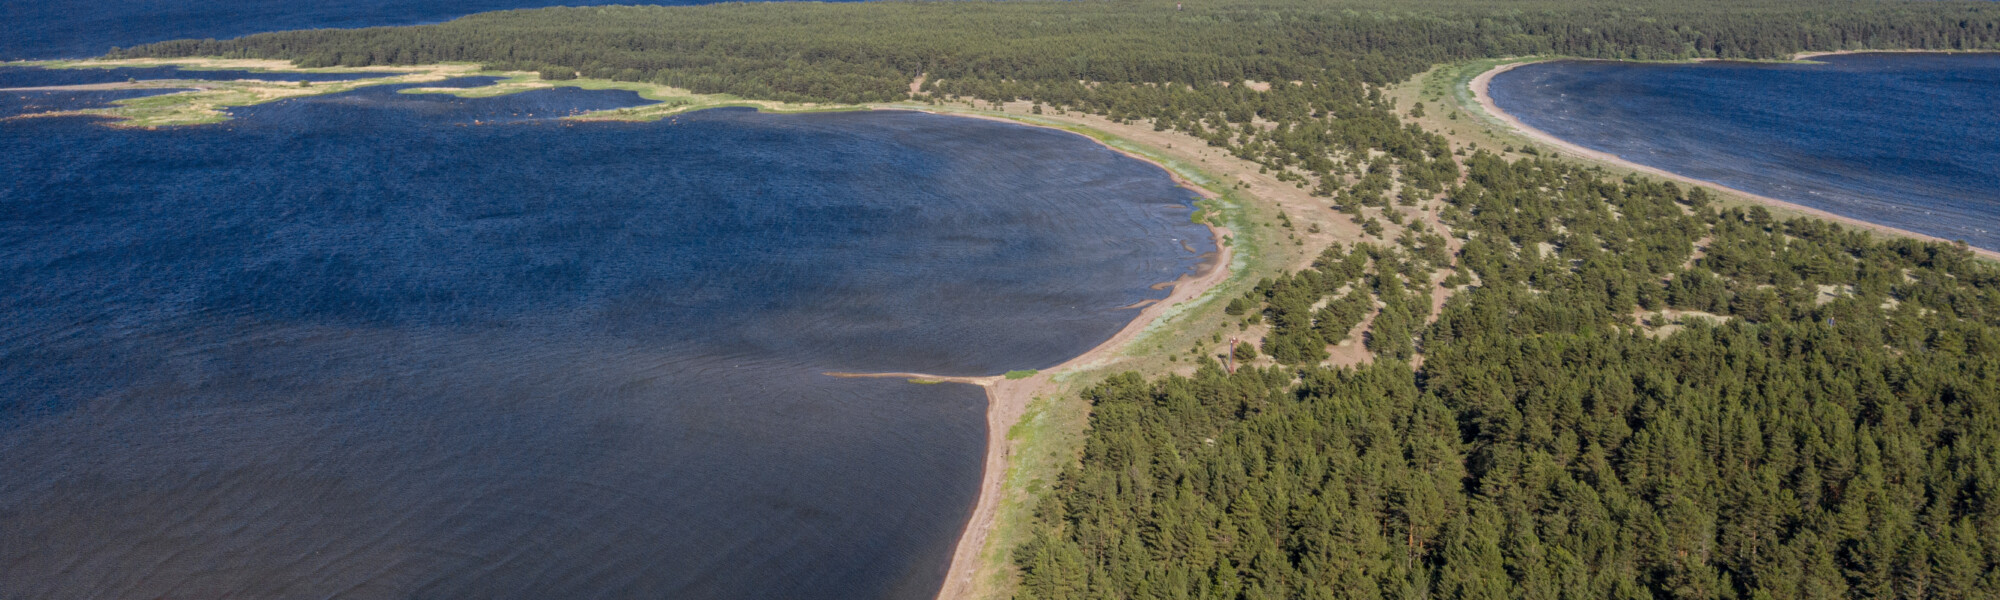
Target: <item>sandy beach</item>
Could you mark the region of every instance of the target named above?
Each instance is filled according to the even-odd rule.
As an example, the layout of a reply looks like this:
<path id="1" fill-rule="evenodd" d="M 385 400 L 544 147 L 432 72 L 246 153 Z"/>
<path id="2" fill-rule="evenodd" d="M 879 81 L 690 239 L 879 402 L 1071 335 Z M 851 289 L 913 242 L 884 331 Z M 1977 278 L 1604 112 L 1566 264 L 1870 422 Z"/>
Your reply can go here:
<path id="1" fill-rule="evenodd" d="M 1110 338 L 1091 349 L 1060 364 L 1020 379 L 1009 379 L 1004 376 L 964 377 L 939 376 L 916 373 L 829 373 L 841 377 L 884 377 L 980 385 L 988 397 L 986 455 L 978 500 L 953 553 L 947 577 L 937 597 L 941 599 L 970 598 L 974 589 L 980 556 L 993 529 L 1008 472 L 1009 446 L 1007 434 L 1023 417 L 1035 397 L 1063 392 L 1054 377 L 1063 373 L 1097 365 L 1118 354 L 1178 304 L 1194 300 L 1228 278 L 1233 254 L 1225 239 L 1231 231 L 1211 224 L 1207 226 L 1217 251 L 1205 257 L 1197 270 L 1166 284 L 1171 290 L 1167 298 L 1147 303 L 1135 317 Z M 1105 144 L 1106 148 L 1157 166 L 1181 186 L 1208 199 L 1215 195 L 1150 158 Z M 1036 127 L 1044 126 L 996 116 L 940 111 L 921 111 L 950 116 L 986 119 Z M 1055 127 L 1046 127 L 1084 137 L 1089 136 Z M 904 107 L 883 107 L 898 110 L 912 110 Z"/>
<path id="2" fill-rule="evenodd" d="M 1615 155 L 1579 146 L 1523 123 L 1497 106 L 1488 92 L 1492 78 L 1515 68 L 1548 60 L 1530 60 L 1500 65 L 1477 76 L 1470 82 L 1471 91 L 1484 111 L 1526 137 L 1556 149 L 1559 153 L 1667 179 L 1723 190 L 1728 194 L 1755 202 L 1854 227 L 1887 235 L 1950 243 L 1950 240 L 1841 215 L 1820 209 L 1753 193 L 1625 160 Z M 1972 247 L 1972 252 L 1984 258 L 2000 261 L 2000 251 Z M 1861 53 L 1854 51 L 1803 53 L 1792 57 L 1796 59 L 1842 54 Z"/>
<path id="3" fill-rule="evenodd" d="M 1993 50 L 1932 50 L 1910 49 L 1892 49 L 1890 50 L 1851 50 L 1829 51 L 1816 51 L 1795 53 L 1788 59 L 1794 61 L 1805 61 L 1819 57 L 1860 54 L 1924 53 L 1933 54 L 1971 54 L 2000 52 Z"/>
<path id="4" fill-rule="evenodd" d="M 1093 366 L 1119 353 L 1173 306 L 1196 298 L 1228 277 L 1229 248 L 1219 243 L 1229 230 L 1211 226 L 1211 231 L 1221 249 L 1202 263 L 1197 272 L 1186 275 L 1170 283 L 1171 291 L 1167 298 L 1148 303 L 1135 318 L 1108 340 L 1058 365 L 1021 379 L 1009 379 L 1002 375 L 970 377 L 901 372 L 877 373 L 827 373 L 836 377 L 890 378 L 976 385 L 983 389 L 988 399 L 986 454 L 978 502 L 955 547 L 946 580 L 937 597 L 941 599 L 970 598 L 979 559 L 997 517 L 997 506 L 1004 491 L 1009 458 L 1007 432 L 1024 417 L 1029 405 L 1036 397 L 1062 392 L 1054 376 L 1073 370 Z"/>
<path id="5" fill-rule="evenodd" d="M 1230 268 L 1253 274 L 1268 269 L 1286 271 L 1307 268 L 1327 244 L 1352 243 L 1368 239 L 1356 222 L 1323 208 L 1323 199 L 1313 196 L 1310 190 L 1265 174 L 1257 163 L 1244 161 L 1202 140 L 1171 131 L 1156 131 L 1148 123 L 1125 124 L 1082 113 L 1032 115 L 1029 102 L 1007 104 L 1000 113 L 897 104 L 875 106 L 881 109 L 914 110 L 963 117 L 980 118 L 1069 131 L 1069 127 L 1087 128 L 1158 154 L 1149 156 L 1102 142 L 1113 150 L 1162 167 L 1178 184 L 1210 198 L 1212 193 L 1161 162 L 1160 157 L 1199 169 L 1209 185 L 1238 185 L 1243 201 L 1251 202 L 1259 213 L 1287 214 L 1299 224 L 1296 244 L 1273 244 L 1248 263 L 1238 264 L 1230 246 L 1221 245 L 1220 240 L 1237 232 L 1211 227 L 1222 251 L 1196 273 L 1173 282 L 1171 296 L 1150 305 L 1116 335 L 1090 351 L 1027 379 L 981 378 L 939 378 L 913 374 L 886 374 L 882 376 L 970 383 L 985 386 L 990 400 L 988 459 L 979 503 L 958 545 L 940 599 L 976 598 L 994 592 L 992 574 L 979 570 L 995 565 L 983 562 L 991 533 L 1007 525 L 996 523 L 1002 503 L 1009 501 L 1007 479 L 1010 464 L 1008 430 L 1022 419 L 1030 402 L 1038 397 L 1075 392 L 1052 379 L 1064 373 L 1099 368 L 1132 357 L 1131 347 L 1153 324 L 1164 318 L 1179 318 L 1174 306 L 1195 299 L 1235 275 Z M 1355 335 L 1351 344 L 1333 347 L 1334 364 L 1363 364 L 1371 358 Z M 1434 210 L 1421 210 L 1415 214 L 1436 231 L 1449 232 Z M 1441 305 L 1453 291 L 1439 287 L 1432 304 Z M 1186 374 L 1193 363 L 1167 368 Z M 1403 228 L 1398 224 L 1385 237 L 1390 240 Z M 1262 333 L 1253 328 L 1248 334 L 1253 338 Z M 1277 225 L 1251 222 L 1250 227 Z"/>
<path id="6" fill-rule="evenodd" d="M 960 599 L 991 591 L 980 589 L 981 561 L 1006 500 L 1012 445 L 1008 436 L 1036 398 L 1072 393 L 1076 381 L 1057 381 L 1063 375 L 1099 368 L 1118 361 L 1158 322 L 1178 316 L 1177 306 L 1194 301 L 1229 279 L 1235 251 L 1225 240 L 1233 234 L 1229 229 L 1208 225 L 1217 252 L 1204 256 L 1197 270 L 1161 285 L 1171 288 L 1166 298 L 1141 304 L 1138 313 L 1115 334 L 1089 350 L 1029 376 L 1012 379 L 1002 375 L 969 377 L 906 373 L 828 373 L 833 376 L 894 378 L 979 385 L 988 399 L 986 445 L 978 499 L 956 543 L 938 599 Z M 1087 138 L 1111 150 L 1158 167 L 1181 186 L 1211 200 L 1217 195 L 1157 159 L 1116 145 L 1128 141 L 1145 152 L 1165 151 L 1166 160 L 1188 163 L 1212 157 L 1189 177 L 1221 176 L 1211 184 L 1241 184 L 1246 195 L 1275 210 L 1316 226 L 1300 243 L 1298 253 L 1261 257 L 1254 251 L 1246 251 L 1253 274 L 1265 261 L 1294 269 L 1310 262 L 1313 250 L 1331 241 L 1361 241 L 1358 225 L 1326 212 L 1321 201 L 1306 190 L 1263 175 L 1255 163 L 1234 164 L 1228 155 L 1194 138 L 1152 131 L 1146 126 L 1113 127 L 1113 123 L 1085 115 L 1066 117 L 1013 115 L 1027 112 L 1026 105 L 1000 109 L 1002 114 L 935 108 L 906 104 L 875 104 L 862 107 L 880 110 L 908 110 L 949 116 L 982 119 L 1062 131 Z M 1481 108 L 1515 132 L 1561 154 L 1621 169 L 1719 190 L 1726 195 L 1886 235 L 1950 242 L 1946 240 L 1744 191 L 1625 160 L 1612 154 L 1582 147 L 1525 124 L 1499 108 L 1488 93 L 1492 79 L 1499 74 L 1543 59 L 1502 64 L 1471 79 L 1469 88 Z M 148 87 L 146 82 L 27 88 L 1 91 L 108 90 Z M 408 81 L 471 70 L 468 66 L 398 69 Z M 302 71 L 285 63 L 210 61 L 200 66 Z M 1359 343 L 1335 349 L 1338 365 L 1364 362 L 1369 356 Z M 335 84 L 325 84 L 306 92 L 286 82 L 267 94 L 327 93 Z M 1419 211 L 1418 216 L 1437 231 L 1449 231 L 1434 211 Z M 1431 319 L 1435 319 L 1451 289 L 1433 293 Z M 1798 53 L 1794 61 L 1857 51 Z M 2000 261 L 2000 252 L 1972 247 L 1977 256 Z M 558 85 L 538 81 L 512 86 L 520 89 Z M 272 100 L 261 95 L 240 100 L 245 104 Z M 1091 135 L 1113 135 L 1119 138 L 1110 144 Z M 696 103 L 679 107 L 677 111 L 705 107 Z M 913 92 L 922 86 L 922 77 L 911 83 Z M 760 110 L 783 109 L 779 106 L 759 106 Z M 1456 252 L 1459 240 L 1447 238 Z M 1082 127 L 1089 135 L 1066 128 Z"/>
<path id="7" fill-rule="evenodd" d="M 941 377 L 908 373 L 868 374 L 874 376 L 932 380 L 979 385 L 985 390 L 989 403 L 987 414 L 988 435 L 986 456 L 979 499 L 954 551 L 946 580 L 937 597 L 941 599 L 967 598 L 972 588 L 980 554 L 993 527 L 1008 468 L 1008 450 L 1007 433 L 1025 414 L 1030 402 L 1037 396 L 1061 392 L 1052 378 L 1066 371 L 1095 364 L 1118 353 L 1172 306 L 1196 298 L 1228 277 L 1229 249 L 1224 245 L 1199 271 L 1176 280 L 1168 297 L 1145 307 L 1142 312 L 1111 338 L 1088 351 L 1058 365 L 1021 379 L 1007 379 L 1003 376 L 968 377 Z M 1211 227 L 1218 240 L 1228 231 Z"/>
<path id="8" fill-rule="evenodd" d="M 1033 400 L 1069 392 L 1075 381 L 1056 381 L 1067 374 L 1103 367 L 1127 357 L 1132 345 L 1163 319 L 1178 318 L 1185 307 L 1228 279 L 1238 252 L 1226 241 L 1235 235 L 1228 228 L 1207 225 L 1217 251 L 1204 257 L 1197 270 L 1158 287 L 1170 289 L 1166 298 L 1137 305 L 1140 312 L 1113 336 L 1082 354 L 1026 377 L 1011 380 L 1004 376 L 954 377 L 914 373 L 828 373 L 833 376 L 896 378 L 981 385 L 988 399 L 986 453 L 978 501 L 958 540 L 939 598 L 965 598 L 980 593 L 981 560 L 1006 498 L 1011 446 L 1008 433 L 1026 415 Z M 1244 193 L 1280 212 L 1290 210 L 1302 224 L 1314 225 L 1312 232 L 1298 232 L 1299 247 L 1261 258 L 1249 268 L 1254 271 L 1265 262 L 1297 268 L 1309 263 L 1315 253 L 1306 249 L 1306 240 L 1315 248 L 1330 242 L 1361 240 L 1359 225 L 1317 213 L 1318 200 L 1305 189 L 1263 175 L 1253 163 L 1237 164 L 1233 157 L 1198 140 L 1155 131 L 1146 126 L 1117 123 L 1085 115 L 1028 116 L 1028 106 L 1010 106 L 999 114 L 906 104 L 873 104 L 856 108 L 886 110 L 910 110 L 958 117 L 977 118 L 1056 130 L 1087 138 L 1108 149 L 1161 168 L 1175 183 L 1210 200 L 1218 195 L 1165 164 L 1163 160 L 1203 163 L 1203 175 L 1222 178 L 1208 183 L 1231 182 L 1241 186 Z M 167 61 L 177 65 L 262 69 L 274 71 L 305 71 L 287 64 L 269 61 Z M 1099 132 L 1163 154 L 1167 159 L 1155 158 L 1092 136 Z M 131 89 L 147 83 L 90 84 L 87 89 Z M 401 78 L 438 75 L 438 69 L 409 68 Z M 244 98 L 241 104 L 256 104 L 276 98 Z M 312 93 L 327 93 L 336 85 L 314 86 Z M 341 82 L 355 86 L 374 82 Z"/>

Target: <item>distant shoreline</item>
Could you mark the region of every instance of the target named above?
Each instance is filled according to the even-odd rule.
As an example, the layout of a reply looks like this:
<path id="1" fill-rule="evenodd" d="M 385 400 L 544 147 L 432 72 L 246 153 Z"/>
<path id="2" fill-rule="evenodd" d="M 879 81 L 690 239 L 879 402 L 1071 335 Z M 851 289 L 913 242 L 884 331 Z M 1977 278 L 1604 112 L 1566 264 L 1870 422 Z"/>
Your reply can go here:
<path id="1" fill-rule="evenodd" d="M 1790 57 L 1788 61 L 1798 62 L 1820 57 L 1860 54 L 1983 54 L 2000 53 L 2000 50 L 1979 49 L 1965 50 L 1926 50 L 1905 49 L 1901 50 L 1851 50 L 1829 51 L 1815 51 L 1795 53 Z"/>
<path id="2" fill-rule="evenodd" d="M 957 377 L 910 373 L 827 373 L 837 377 L 878 377 L 908 379 L 930 383 L 959 383 L 980 386 L 988 399 L 985 455 L 978 499 L 956 542 L 938 598 L 966 597 L 999 513 L 1009 467 L 1009 432 L 1026 414 L 1034 398 L 1063 392 L 1057 376 L 1096 366 L 1125 351 L 1157 322 L 1169 317 L 1229 279 L 1237 254 L 1229 242 L 1232 231 L 1214 219 L 1203 219 L 1216 250 L 1204 256 L 1194 271 L 1154 286 L 1171 290 L 1166 298 L 1135 305 L 1141 309 L 1112 336 L 1088 350 L 1053 366 L 1023 377 L 991 376 Z M 1111 143 L 1117 140 L 1143 149 L 1147 146 L 1082 126 L 1045 123 L 987 113 L 918 105 L 887 103 L 833 106 L 798 105 L 689 94 L 663 86 L 595 81 L 542 81 L 531 73 L 486 72 L 470 65 L 452 65 L 450 75 L 486 75 L 510 79 L 474 88 L 414 88 L 404 93 L 447 93 L 457 95 L 501 95 L 555 87 L 631 90 L 662 104 L 594 112 L 565 118 L 576 120 L 653 120 L 710 108 L 745 107 L 774 114 L 839 110 L 896 110 L 1000 122 L 1075 135 L 1101 147 L 1160 169 L 1175 185 L 1208 200 L 1222 196 L 1162 161 Z M 389 83 L 417 83 L 445 79 L 442 65 L 403 68 L 405 78 L 345 81 L 304 89 L 287 82 L 281 84 L 228 82 L 237 86 L 267 86 L 283 92 L 201 106 L 212 113 L 219 106 L 251 105 L 306 95 L 318 95 Z M 219 59 L 71 61 L 19 64 L 44 68 L 81 68 L 123 66 L 161 66 L 224 68 L 274 72 L 331 72 L 345 69 L 305 69 L 284 62 Z M 27 91 L 140 89 L 165 85 L 141 81 L 15 90 Z M 187 126 L 222 120 L 226 115 L 202 120 L 166 121 L 160 126 Z M 130 119 L 107 110 L 94 115 Z M 22 117 L 55 116 L 59 113 L 43 113 Z M 124 121 L 112 121 L 113 126 L 132 126 Z M 196 87 L 181 81 L 177 88 Z"/>
<path id="3" fill-rule="evenodd" d="M 1481 73 L 1471 80 L 1469 87 L 1480 108 L 1524 137 L 1555 148 L 1559 153 L 1671 180 L 1718 189 L 1754 202 L 1784 209 L 1812 217 L 1882 234 L 1950 244 L 1957 241 L 1839 214 L 1810 206 L 1757 194 L 1712 181 L 1697 178 L 1627 160 L 1610 153 L 1587 148 L 1528 125 L 1498 107 L 1489 94 L 1490 83 L 1495 76 L 1522 66 L 1561 60 L 1582 60 L 1556 57 L 1524 60 L 1502 64 Z M 1798 53 L 1792 56 L 1792 60 L 1839 55 L 1895 52 L 1900 53 L 1974 53 L 1968 52 L 1898 51 L 1878 51 L 1860 50 Z M 2000 260 L 2000 251 L 1967 245 L 1976 256 L 1992 260 Z"/>

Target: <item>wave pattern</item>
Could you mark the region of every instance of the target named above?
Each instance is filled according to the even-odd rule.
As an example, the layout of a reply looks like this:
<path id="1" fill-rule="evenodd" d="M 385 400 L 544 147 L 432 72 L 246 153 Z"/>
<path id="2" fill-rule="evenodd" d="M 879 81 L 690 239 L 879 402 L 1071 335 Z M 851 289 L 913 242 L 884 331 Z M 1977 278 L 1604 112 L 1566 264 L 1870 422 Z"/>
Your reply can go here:
<path id="1" fill-rule="evenodd" d="M 1212 245 L 1187 218 L 1193 197 L 1158 171 L 1072 134 L 904 111 L 779 116 L 717 109 L 658 123 L 581 123 L 552 119 L 573 109 L 643 102 L 627 94 L 558 89 L 476 100 L 375 89 L 241 109 L 228 124 L 153 131 L 111 129 L 85 118 L 0 121 L 0 232 L 0 429 L 0 597 L 930 598 L 976 497 L 984 446 L 984 398 L 975 387 L 822 377 L 823 371 L 913 371 L 971 375 L 1050 366 L 1106 340 L 1137 312 L 1123 307 L 1165 294 L 1148 286 L 1186 273 Z"/>
<path id="2" fill-rule="evenodd" d="M 1565 61 L 1527 65 L 1494 76 L 1490 89 L 1495 104 L 1528 125 L 1577 144 L 1638 163 L 1757 194 L 1889 226 L 2000 250 L 2000 131 L 2000 54 L 1957 55 L 1882 53 L 1821 57 L 1821 65 L 1753 63 L 1647 64 Z"/>

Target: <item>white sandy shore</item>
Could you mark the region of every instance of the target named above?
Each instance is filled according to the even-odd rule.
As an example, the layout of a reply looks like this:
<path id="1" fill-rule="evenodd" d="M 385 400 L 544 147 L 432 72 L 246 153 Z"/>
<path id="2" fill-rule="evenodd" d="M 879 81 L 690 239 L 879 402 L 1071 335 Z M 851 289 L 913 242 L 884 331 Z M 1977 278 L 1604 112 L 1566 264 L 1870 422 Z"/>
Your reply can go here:
<path id="1" fill-rule="evenodd" d="M 1211 224 L 1208 228 L 1218 251 L 1205 258 L 1195 272 L 1163 285 L 1172 287 L 1167 298 L 1149 303 L 1115 335 L 1082 354 L 1027 378 L 1009 379 L 1003 376 L 951 377 L 911 373 L 830 374 L 845 377 L 891 377 L 980 385 L 988 397 L 986 458 L 978 502 L 958 541 L 939 598 L 962 598 L 972 593 L 974 576 L 989 533 L 993 530 L 1008 471 L 1008 432 L 1024 415 L 1034 398 L 1063 392 L 1055 377 L 1063 373 L 1101 365 L 1121 353 L 1156 321 L 1174 313 L 1176 306 L 1196 299 L 1228 278 L 1233 252 L 1225 242 L 1231 231 Z M 1060 127 L 988 115 L 954 111 L 935 111 L 904 105 L 872 105 L 867 108 L 918 111 L 957 117 L 986 119 L 1033 127 L 1040 127 L 1078 135 L 1124 155 L 1158 166 L 1182 187 L 1211 199 L 1215 194 L 1187 180 L 1166 165 L 1148 157 L 1101 142 L 1089 136 Z M 13 90 L 26 91 L 134 89 L 159 86 L 160 82 L 119 82 Z M 277 71 L 304 71 L 283 62 L 205 61 L 196 66 L 255 68 Z"/>
<path id="2" fill-rule="evenodd" d="M 955 548 L 946 579 L 937 597 L 946 600 L 970 597 L 981 555 L 995 522 L 1005 486 L 1009 458 L 1007 434 L 1023 417 L 1034 398 L 1063 392 L 1054 377 L 1065 372 L 1094 366 L 1114 357 L 1142 335 L 1153 322 L 1170 313 L 1174 306 L 1196 299 L 1228 278 L 1233 253 L 1224 238 L 1230 235 L 1229 229 L 1208 225 L 1217 252 L 1205 259 L 1195 272 L 1174 280 L 1168 298 L 1149 303 L 1115 335 L 1089 350 L 1058 365 L 1020 379 L 1008 379 L 1003 376 L 966 377 L 940 376 L 915 373 L 832 373 L 842 377 L 885 377 L 981 385 L 988 398 L 986 455 L 979 498 Z M 1149 158 L 1105 144 L 1114 151 L 1160 167 L 1180 186 L 1208 198 L 1215 197 L 1209 191 L 1182 178 L 1177 172 Z M 936 112 L 943 115 L 992 120 L 1034 127 L 1044 126 L 1000 117 L 956 112 Z M 1055 130 L 1097 140 L 1057 127 L 1046 127 Z M 897 110 L 915 110 L 902 107 L 884 107 Z"/>
<path id="3" fill-rule="evenodd" d="M 1628 161 L 1612 154 L 1577 145 L 1525 124 L 1497 107 L 1488 92 L 1492 77 L 1521 66 L 1555 59 L 1544 59 L 1504 64 L 1480 74 L 1470 82 L 1471 91 L 1485 111 L 1526 137 L 1557 149 L 1560 153 L 1686 183 L 1722 189 L 1735 196 L 1853 227 L 1890 235 L 1950 243 L 1951 240 L 1837 214 L 1820 209 L 1756 194 L 1719 184 Z M 1865 53 L 1870 51 L 1841 51 L 1798 54 L 1794 59 L 1843 54 Z M 2000 252 L 1973 246 L 1972 250 L 1977 256 L 2000 261 Z"/>

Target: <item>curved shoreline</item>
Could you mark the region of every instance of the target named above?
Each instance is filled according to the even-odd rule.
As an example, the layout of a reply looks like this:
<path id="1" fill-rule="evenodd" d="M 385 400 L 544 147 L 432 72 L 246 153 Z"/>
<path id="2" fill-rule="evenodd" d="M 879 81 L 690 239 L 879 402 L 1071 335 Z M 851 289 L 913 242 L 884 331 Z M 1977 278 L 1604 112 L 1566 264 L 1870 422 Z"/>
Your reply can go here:
<path id="1" fill-rule="evenodd" d="M 1793 62 L 1801 62 L 1820 57 L 1860 54 L 1900 54 L 1907 53 L 1930 54 L 1981 54 L 2000 53 L 2000 50 L 1982 49 L 1956 50 L 1895 49 L 1885 50 L 1850 50 L 1828 51 L 1811 51 L 1794 53 L 1787 60 Z"/>
<path id="2" fill-rule="evenodd" d="M 1094 347 L 1055 366 L 1039 370 L 1035 375 L 1014 380 L 1002 375 L 980 376 L 945 376 L 907 372 L 859 373 L 829 372 L 824 375 L 846 378 L 888 378 L 918 380 L 928 383 L 958 383 L 982 387 L 988 400 L 986 452 L 978 500 L 956 543 L 944 580 L 936 597 L 945 600 L 970 597 L 978 570 L 978 561 L 996 521 L 998 505 L 1004 493 L 1009 463 L 1008 431 L 1021 420 L 1036 397 L 1060 391 L 1055 380 L 1058 375 L 1094 365 L 1122 351 L 1174 306 L 1197 298 L 1228 278 L 1231 251 L 1219 241 L 1229 230 L 1212 225 L 1208 227 L 1221 248 L 1195 271 L 1167 283 L 1172 290 L 1167 298 L 1151 302 L 1113 336 Z"/>
<path id="3" fill-rule="evenodd" d="M 1528 125 L 1498 107 L 1489 94 L 1490 81 L 1497 75 L 1522 66 L 1567 59 L 1559 58 L 1540 58 L 1502 64 L 1487 70 L 1474 77 L 1469 84 L 1470 91 L 1483 111 L 1524 137 L 1556 149 L 1558 153 L 1680 182 L 1714 188 L 1754 202 L 1885 235 L 1952 244 L 1957 241 L 1839 214 L 1810 206 L 1757 194 L 1715 182 L 1684 175 L 1627 160 L 1610 153 L 1587 148 Z M 1880 52 L 1876 51 L 1838 51 L 1794 54 L 1793 61 L 1812 57 Z M 1967 245 L 1977 257 L 2000 261 L 2000 251 Z"/>
<path id="4" fill-rule="evenodd" d="M 1038 396 L 1060 391 L 1054 379 L 1056 375 L 1091 366 L 1122 351 L 1174 306 L 1197 298 L 1228 278 L 1231 252 L 1219 242 L 1229 230 L 1210 225 L 1210 230 L 1218 242 L 1219 251 L 1195 273 L 1187 274 L 1169 283 L 1172 290 L 1167 298 L 1151 303 L 1109 339 L 1085 352 L 1027 378 L 1008 379 L 1000 375 L 980 377 L 943 377 L 910 373 L 856 374 L 828 373 L 833 376 L 892 377 L 978 385 L 984 389 L 988 398 L 986 455 L 979 498 L 959 538 L 937 598 L 943 600 L 967 598 L 975 582 L 979 558 L 994 527 L 999 502 L 1004 493 L 1009 458 L 1007 433 L 1025 414 L 1030 403 Z"/>
<path id="5" fill-rule="evenodd" d="M 1114 335 L 1083 353 L 1028 377 L 1011 380 L 999 375 L 980 377 L 946 377 L 912 373 L 853 374 L 832 372 L 828 375 L 847 377 L 888 377 L 971 384 L 984 388 L 988 399 L 986 456 L 978 501 L 958 540 L 946 572 L 946 578 L 936 597 L 941 600 L 969 598 L 975 587 L 980 558 L 995 524 L 1000 501 L 1004 495 L 1009 462 L 1008 432 L 1023 418 L 1030 403 L 1038 396 L 1061 392 L 1055 379 L 1058 375 L 1095 365 L 1119 353 L 1179 305 L 1197 299 L 1229 278 L 1234 253 L 1225 240 L 1231 233 L 1228 228 L 1205 222 L 1217 250 L 1194 270 L 1162 285 L 1172 288 L 1166 298 L 1145 303 L 1141 311 Z M 889 106 L 879 108 L 1006 122 L 1023 126 L 1043 128 L 1073 134 L 1125 156 L 1158 167 L 1178 185 L 1206 199 L 1217 199 L 1217 194 L 1197 184 L 1162 162 L 1112 145 L 1089 135 L 1058 126 L 1038 124 L 993 115 Z"/>
<path id="6" fill-rule="evenodd" d="M 1166 298 L 1145 301 L 1127 308 L 1141 309 L 1115 334 L 1084 352 L 1027 377 L 1012 380 L 1004 376 L 945 376 L 900 372 L 872 373 L 824 373 L 829 376 L 897 378 L 981 386 L 988 400 L 986 451 L 978 499 L 958 538 L 937 598 L 966 598 L 976 592 L 981 559 L 1007 493 L 1010 451 L 1009 432 L 1024 417 L 1035 398 L 1063 392 L 1059 377 L 1098 366 L 1119 355 L 1159 323 L 1182 314 L 1181 305 L 1197 300 L 1230 278 L 1238 253 L 1226 240 L 1234 233 L 1216 219 L 1203 219 L 1216 251 L 1205 255 L 1193 271 L 1152 287 L 1170 290 Z M 1163 160 L 1117 144 L 1124 144 L 1157 153 L 1158 149 L 1094 129 L 1082 124 L 911 104 L 878 103 L 839 107 L 834 110 L 898 110 L 1000 122 L 1057 131 L 1082 137 L 1101 147 L 1158 168 L 1178 186 L 1206 200 L 1221 199 L 1223 195 L 1196 182 L 1208 178 L 1204 172 L 1183 173 Z M 658 100 L 679 90 L 615 82 L 543 82 L 526 74 L 495 73 L 463 68 L 453 74 L 512 76 L 519 80 L 482 87 L 435 90 L 461 95 L 486 91 L 499 95 L 552 87 L 612 88 L 617 89 L 646 88 L 640 96 Z M 824 110 L 828 107 L 733 101 L 726 104 L 663 104 L 665 109 L 637 114 L 611 110 L 565 118 L 581 120 L 652 120 L 686 112 L 725 106 L 745 106 L 764 112 L 779 114 Z M 309 71 L 284 63 L 198 59 L 183 61 L 129 61 L 125 63 L 221 66 L 282 72 Z M 242 105 L 257 104 L 302 95 L 316 95 L 341 91 L 328 84 L 308 91 L 287 89 L 284 97 L 246 99 Z M 146 86 L 146 82 L 90 84 L 90 89 L 130 89 Z M 408 79 L 431 80 L 439 74 L 412 66 Z M 385 79 L 341 82 L 353 87 L 393 82 Z M 163 123 L 168 127 L 199 124 L 188 121 Z M 54 116 L 48 113 L 25 117 Z"/>

